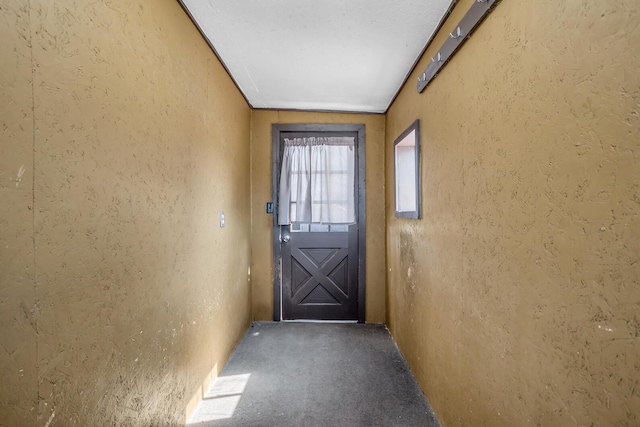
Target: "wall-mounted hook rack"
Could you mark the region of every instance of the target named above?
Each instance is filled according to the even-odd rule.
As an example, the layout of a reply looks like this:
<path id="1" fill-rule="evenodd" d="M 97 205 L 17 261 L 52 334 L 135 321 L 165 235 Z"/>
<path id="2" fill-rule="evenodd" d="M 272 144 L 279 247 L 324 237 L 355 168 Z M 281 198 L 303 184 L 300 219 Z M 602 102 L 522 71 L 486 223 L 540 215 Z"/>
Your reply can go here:
<path id="1" fill-rule="evenodd" d="M 491 11 L 500 0 L 476 0 L 454 30 L 443 44 L 424 71 L 418 78 L 417 87 L 418 92 L 421 93 L 460 48 Z"/>

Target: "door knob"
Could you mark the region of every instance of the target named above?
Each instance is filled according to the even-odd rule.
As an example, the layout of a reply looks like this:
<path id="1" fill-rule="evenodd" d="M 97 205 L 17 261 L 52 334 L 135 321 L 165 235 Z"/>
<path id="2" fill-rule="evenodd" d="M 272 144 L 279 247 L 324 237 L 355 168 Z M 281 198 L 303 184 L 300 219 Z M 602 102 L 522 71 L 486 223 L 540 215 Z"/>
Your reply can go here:
<path id="1" fill-rule="evenodd" d="M 290 234 L 288 233 L 283 233 L 280 238 L 281 242 L 286 243 L 290 241 Z"/>

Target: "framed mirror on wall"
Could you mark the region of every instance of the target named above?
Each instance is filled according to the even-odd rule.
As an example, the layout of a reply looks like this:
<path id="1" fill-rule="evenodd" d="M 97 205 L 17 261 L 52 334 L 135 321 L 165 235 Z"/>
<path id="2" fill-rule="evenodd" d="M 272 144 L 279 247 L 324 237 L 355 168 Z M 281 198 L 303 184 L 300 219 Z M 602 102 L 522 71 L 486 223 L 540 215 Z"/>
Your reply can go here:
<path id="1" fill-rule="evenodd" d="M 395 195 L 395 217 L 419 219 L 421 202 L 420 191 L 420 133 L 419 120 L 415 120 L 395 141 L 394 146 Z"/>

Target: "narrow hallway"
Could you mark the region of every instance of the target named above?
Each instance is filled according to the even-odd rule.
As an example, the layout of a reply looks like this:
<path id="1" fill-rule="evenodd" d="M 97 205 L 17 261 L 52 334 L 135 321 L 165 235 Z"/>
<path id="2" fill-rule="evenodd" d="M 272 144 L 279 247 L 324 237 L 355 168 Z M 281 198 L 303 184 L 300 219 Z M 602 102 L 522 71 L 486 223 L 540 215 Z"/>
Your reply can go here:
<path id="1" fill-rule="evenodd" d="M 0 427 L 124 426 L 129 427 L 204 425 L 425 425 L 430 419 L 424 395 L 442 427 L 640 426 L 640 1 L 526 0 L 329 1 L 139 0 L 0 0 Z M 364 324 L 252 323 L 304 319 L 358 320 Z M 339 219 L 316 218 L 312 209 L 340 211 Z M 335 162 L 327 160 L 329 151 L 343 152 Z M 206 394 L 219 375 L 218 389 Z M 204 397 L 204 410 L 192 418 Z"/>
<path id="2" fill-rule="evenodd" d="M 229 361 L 209 390 L 187 426 L 391 426 L 439 426 L 430 407 L 388 331 L 383 325 L 368 324 L 256 322 L 247 332 Z"/>

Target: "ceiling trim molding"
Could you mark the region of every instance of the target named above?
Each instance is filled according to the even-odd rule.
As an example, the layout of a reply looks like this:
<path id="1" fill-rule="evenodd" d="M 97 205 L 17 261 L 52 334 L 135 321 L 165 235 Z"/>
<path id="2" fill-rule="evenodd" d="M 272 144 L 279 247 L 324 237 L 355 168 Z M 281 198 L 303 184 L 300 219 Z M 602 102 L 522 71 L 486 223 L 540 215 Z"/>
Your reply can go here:
<path id="1" fill-rule="evenodd" d="M 427 50 L 431 45 L 436 37 L 440 32 L 442 28 L 459 2 L 459 0 L 452 0 L 451 4 L 446 12 L 443 16 L 435 30 L 414 62 L 395 94 L 386 108 L 383 113 L 386 115 L 389 110 L 402 90 L 410 79 L 411 75 L 416 69 L 420 61 L 421 61 Z"/>
<path id="2" fill-rule="evenodd" d="M 276 111 L 289 112 L 312 113 L 319 113 L 342 114 L 367 115 L 380 115 L 384 116 L 387 112 L 375 112 L 363 111 L 341 110 L 333 110 L 311 109 L 303 109 L 281 108 L 253 108 L 252 106 L 252 110 L 257 111 Z"/>
<path id="3" fill-rule="evenodd" d="M 255 109 L 230 72 L 227 66 L 210 41 L 206 36 L 202 29 L 193 16 L 182 0 L 177 0 L 181 7 L 185 13 L 189 18 L 211 50 L 223 67 L 225 71 L 236 87 L 244 99 L 247 104 L 252 110 Z"/>

